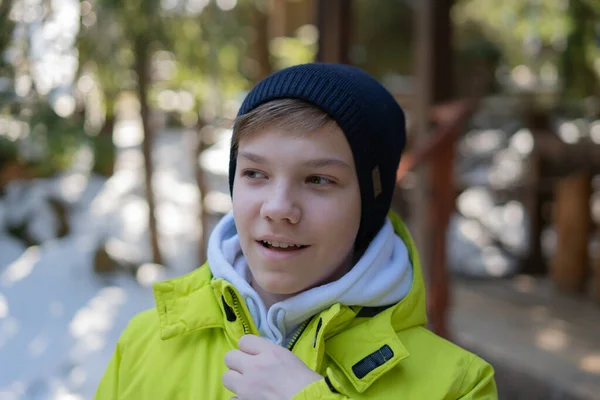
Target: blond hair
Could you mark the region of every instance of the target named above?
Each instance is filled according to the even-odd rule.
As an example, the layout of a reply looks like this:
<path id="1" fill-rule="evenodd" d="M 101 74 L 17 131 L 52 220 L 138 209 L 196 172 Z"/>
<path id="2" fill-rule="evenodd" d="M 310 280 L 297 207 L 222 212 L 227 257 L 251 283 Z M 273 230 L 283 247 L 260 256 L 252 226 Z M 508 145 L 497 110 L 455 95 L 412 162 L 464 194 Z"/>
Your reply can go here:
<path id="1" fill-rule="evenodd" d="M 251 111 L 236 118 L 233 128 L 232 145 L 237 147 L 241 138 L 245 137 L 267 127 L 275 127 L 286 131 L 293 132 L 308 133 L 328 125 L 333 124 L 337 125 L 334 119 L 328 114 L 319 108 L 307 102 L 298 99 L 284 98 L 270 101 L 257 107 Z"/>

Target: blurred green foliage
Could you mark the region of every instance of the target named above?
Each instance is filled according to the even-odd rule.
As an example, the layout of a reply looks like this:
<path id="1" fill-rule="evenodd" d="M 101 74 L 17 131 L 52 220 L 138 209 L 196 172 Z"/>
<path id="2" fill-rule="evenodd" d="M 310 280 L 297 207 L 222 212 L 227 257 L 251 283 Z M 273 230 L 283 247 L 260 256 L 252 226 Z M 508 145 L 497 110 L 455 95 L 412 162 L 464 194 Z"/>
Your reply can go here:
<path id="1" fill-rule="evenodd" d="M 84 132 L 84 121 L 80 118 L 61 118 L 46 102 L 39 102 L 24 114 L 29 116 L 22 119 L 28 126 L 29 133 L 16 140 L 16 146 L 19 152 L 17 157 L 34 177 L 49 177 L 70 168 L 75 158 L 77 152 L 83 144 L 87 143 L 88 139 Z"/>
<path id="2" fill-rule="evenodd" d="M 232 100 L 239 100 L 260 75 L 261 67 L 256 52 L 257 46 L 266 46 L 270 61 L 269 70 L 313 60 L 316 54 L 318 33 L 313 26 L 297 20 L 287 36 L 275 37 L 268 43 L 258 43 L 257 13 L 264 13 L 270 3 L 266 0 L 238 0 L 234 9 L 222 10 L 215 1 L 182 0 L 84 0 L 80 2 L 80 28 L 74 48 L 78 61 L 78 71 L 72 90 L 77 102 L 76 112 L 64 117 L 58 116 L 51 106 L 52 95 L 37 93 L 35 83 L 26 95 L 15 90 L 17 77 L 31 74 L 33 66 L 29 40 L 15 39 L 15 29 L 26 22 L 10 19 L 12 8 L 26 0 L 0 0 L 0 54 L 7 55 L 12 46 L 20 49 L 24 59 L 0 57 L 0 117 L 27 124 L 27 133 L 17 138 L 0 132 L 0 164 L 9 160 L 25 162 L 35 175 L 46 176 L 67 169 L 81 143 L 92 144 L 96 158 L 94 172 L 111 175 L 115 152 L 111 135 L 116 121 L 119 99 L 136 91 L 139 84 L 139 58 L 143 56 L 148 64 L 149 91 L 147 96 L 151 110 L 164 110 L 171 125 L 193 127 L 222 118 Z M 564 88 L 564 97 L 578 99 L 598 94 L 598 76 L 600 72 L 600 2 L 596 0 L 570 0 L 544 1 L 522 0 L 456 0 L 452 13 L 455 30 L 455 50 L 459 82 L 468 82 L 474 69 L 486 70 L 493 85 L 490 91 L 500 90 L 495 74 L 499 66 L 505 66 L 508 71 L 522 63 L 536 72 L 549 63 L 558 69 Z M 350 61 L 381 79 L 390 74 L 411 76 L 414 66 L 414 13 L 417 2 L 405 0 L 354 0 Z M 83 90 L 77 81 L 83 76 L 94 84 Z M 40 1 L 48 13 L 52 13 L 52 2 Z M 98 108 L 101 117 L 89 117 Z"/>

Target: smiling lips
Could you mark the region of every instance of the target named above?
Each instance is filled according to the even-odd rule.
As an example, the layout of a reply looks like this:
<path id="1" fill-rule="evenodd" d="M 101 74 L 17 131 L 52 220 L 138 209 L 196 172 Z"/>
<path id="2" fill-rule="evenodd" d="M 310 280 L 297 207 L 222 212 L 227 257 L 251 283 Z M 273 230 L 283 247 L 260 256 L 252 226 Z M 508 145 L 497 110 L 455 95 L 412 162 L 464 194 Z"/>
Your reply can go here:
<path id="1" fill-rule="evenodd" d="M 304 245 L 285 242 L 276 241 L 268 240 L 259 240 L 258 242 L 266 248 L 276 250 L 284 250 L 286 251 L 303 249 L 309 246 Z"/>

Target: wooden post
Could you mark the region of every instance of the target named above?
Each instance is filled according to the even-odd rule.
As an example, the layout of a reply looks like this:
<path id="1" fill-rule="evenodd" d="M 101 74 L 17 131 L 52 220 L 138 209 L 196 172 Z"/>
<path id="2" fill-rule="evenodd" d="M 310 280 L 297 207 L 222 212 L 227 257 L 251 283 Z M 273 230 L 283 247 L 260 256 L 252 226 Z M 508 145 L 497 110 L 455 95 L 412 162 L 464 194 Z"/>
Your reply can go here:
<path id="1" fill-rule="evenodd" d="M 430 168 L 421 167 L 418 173 L 418 182 L 414 196 L 413 205 L 425 205 L 412 207 L 411 216 L 413 220 L 412 227 L 415 233 L 415 237 L 423 262 L 428 284 L 428 312 L 432 330 L 442 336 L 448 337 L 446 316 L 450 301 L 450 291 L 448 279 L 446 253 L 446 235 L 449 218 L 454 205 L 454 196 L 452 171 L 453 157 L 453 149 L 446 149 L 445 153 L 435 156 Z M 453 0 L 422 0 L 418 2 L 416 59 L 417 91 L 416 123 L 413 148 L 419 148 L 430 140 L 432 104 L 437 104 L 450 100 L 453 94 L 453 81 L 452 70 L 447 67 L 452 64 L 452 44 L 450 14 Z"/>
<path id="2" fill-rule="evenodd" d="M 431 193 L 428 203 L 429 221 L 432 227 L 430 266 L 428 299 L 430 324 L 435 332 L 442 337 L 449 337 L 447 322 L 447 311 L 450 301 L 449 275 L 447 264 L 446 236 L 451 213 L 454 209 L 455 204 L 453 171 L 456 142 L 452 141 L 447 148 L 437 154 L 432 160 L 432 168 Z"/>
<path id="3" fill-rule="evenodd" d="M 595 260 L 592 271 L 593 277 L 593 288 L 592 297 L 596 302 L 600 303 L 600 245 L 595 250 L 596 254 L 595 255 Z M 600 236 L 600 223 L 597 223 L 596 230 Z"/>
<path id="4" fill-rule="evenodd" d="M 520 269 L 523 274 L 538 275 L 545 274 L 547 271 L 546 264 L 543 256 L 541 239 L 543 228 L 543 217 L 542 213 L 543 207 L 543 197 L 541 183 L 541 167 L 542 161 L 540 156 L 535 149 L 526 165 L 528 177 L 526 186 L 524 192 L 524 205 L 528 212 L 530 219 L 529 240 L 528 238 L 529 247 L 528 254 L 522 259 Z"/>
<path id="5" fill-rule="evenodd" d="M 555 192 L 555 202 L 553 212 L 554 225 L 557 233 L 557 241 L 556 250 L 552 260 L 551 276 L 557 288 L 562 291 L 580 293 L 586 289 L 586 279 L 588 275 L 588 248 L 591 226 L 590 204 L 591 188 L 591 174 L 587 171 L 575 173 L 564 178 L 558 183 Z"/>
<path id="6" fill-rule="evenodd" d="M 268 3 L 269 6 L 267 11 L 269 15 L 268 23 L 264 25 L 268 32 L 268 38 L 274 38 L 284 36 L 286 35 L 288 22 L 287 17 L 287 0 L 270 0 Z"/>
<path id="7" fill-rule="evenodd" d="M 270 28 L 275 19 L 269 17 L 269 7 L 261 7 L 257 4 L 254 8 L 253 13 L 253 22 L 257 35 L 255 43 L 253 45 L 253 56 L 257 63 L 257 70 L 254 78 L 255 82 L 259 82 L 272 73 L 270 58 L 269 45 L 271 37 Z"/>
<path id="8" fill-rule="evenodd" d="M 593 285 L 592 297 L 594 301 L 600 303 L 600 246 L 595 249 L 596 254 L 595 255 L 595 259 L 594 264 L 592 267 Z M 600 223 L 597 223 L 596 230 L 600 236 Z"/>
<path id="9" fill-rule="evenodd" d="M 434 84 L 431 86 L 432 94 L 432 99 L 435 104 L 448 101 L 452 99 L 454 95 L 454 83 L 453 52 L 452 39 L 453 33 L 451 17 L 451 10 L 455 0 L 434 0 L 431 5 L 431 17 L 432 21 L 430 25 L 431 33 L 429 39 L 433 41 L 429 45 L 433 50 L 431 56 L 432 65 L 431 71 Z"/>
<path id="10" fill-rule="evenodd" d="M 423 148 L 430 138 L 432 90 L 433 83 L 431 78 L 432 74 L 432 19 L 432 0 L 421 0 L 419 4 L 416 28 L 416 39 L 415 70 L 416 82 L 414 116 L 414 127 L 412 148 L 416 149 Z M 425 269 L 429 264 L 430 249 L 428 245 L 431 237 L 428 224 L 428 207 L 414 206 L 426 204 L 430 190 L 429 173 L 429 165 L 421 165 L 416 172 L 417 182 L 413 191 L 410 202 L 412 205 L 409 217 L 410 227 L 424 267 L 424 273 L 428 273 Z"/>
<path id="11" fill-rule="evenodd" d="M 533 136 L 534 142 L 534 146 L 526 166 L 527 176 L 526 185 L 524 191 L 524 204 L 530 218 L 529 241 L 528 239 L 529 247 L 528 254 L 521 261 L 520 269 L 523 274 L 540 275 L 545 275 L 548 269 L 542 253 L 542 248 L 541 239 L 543 227 L 543 217 L 542 210 L 544 202 L 549 194 L 542 187 L 542 177 L 544 173 L 545 158 L 543 153 L 540 149 L 540 141 L 553 134 L 551 131 L 551 125 L 547 114 L 531 111 L 528 115 L 528 119 L 527 124 Z"/>
<path id="12" fill-rule="evenodd" d="M 350 35 L 351 17 L 351 0 L 319 0 L 317 4 L 317 25 L 319 32 L 319 48 L 317 58 L 317 62 L 332 62 L 349 64 L 349 60 L 348 56 Z"/>

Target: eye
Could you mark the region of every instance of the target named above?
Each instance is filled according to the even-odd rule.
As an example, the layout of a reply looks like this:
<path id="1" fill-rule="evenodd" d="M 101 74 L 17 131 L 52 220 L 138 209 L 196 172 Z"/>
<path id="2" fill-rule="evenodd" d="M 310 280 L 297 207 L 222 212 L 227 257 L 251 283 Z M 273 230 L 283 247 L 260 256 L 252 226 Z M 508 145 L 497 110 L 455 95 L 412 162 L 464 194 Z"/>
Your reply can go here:
<path id="1" fill-rule="evenodd" d="M 260 179 L 266 177 L 264 176 L 266 175 L 261 172 L 254 170 L 245 170 L 242 172 L 242 176 L 251 180 Z"/>
<path id="2" fill-rule="evenodd" d="M 332 180 L 324 177 L 318 176 L 311 176 L 307 178 L 307 182 L 311 184 L 318 185 L 324 185 L 332 184 L 336 183 Z"/>

